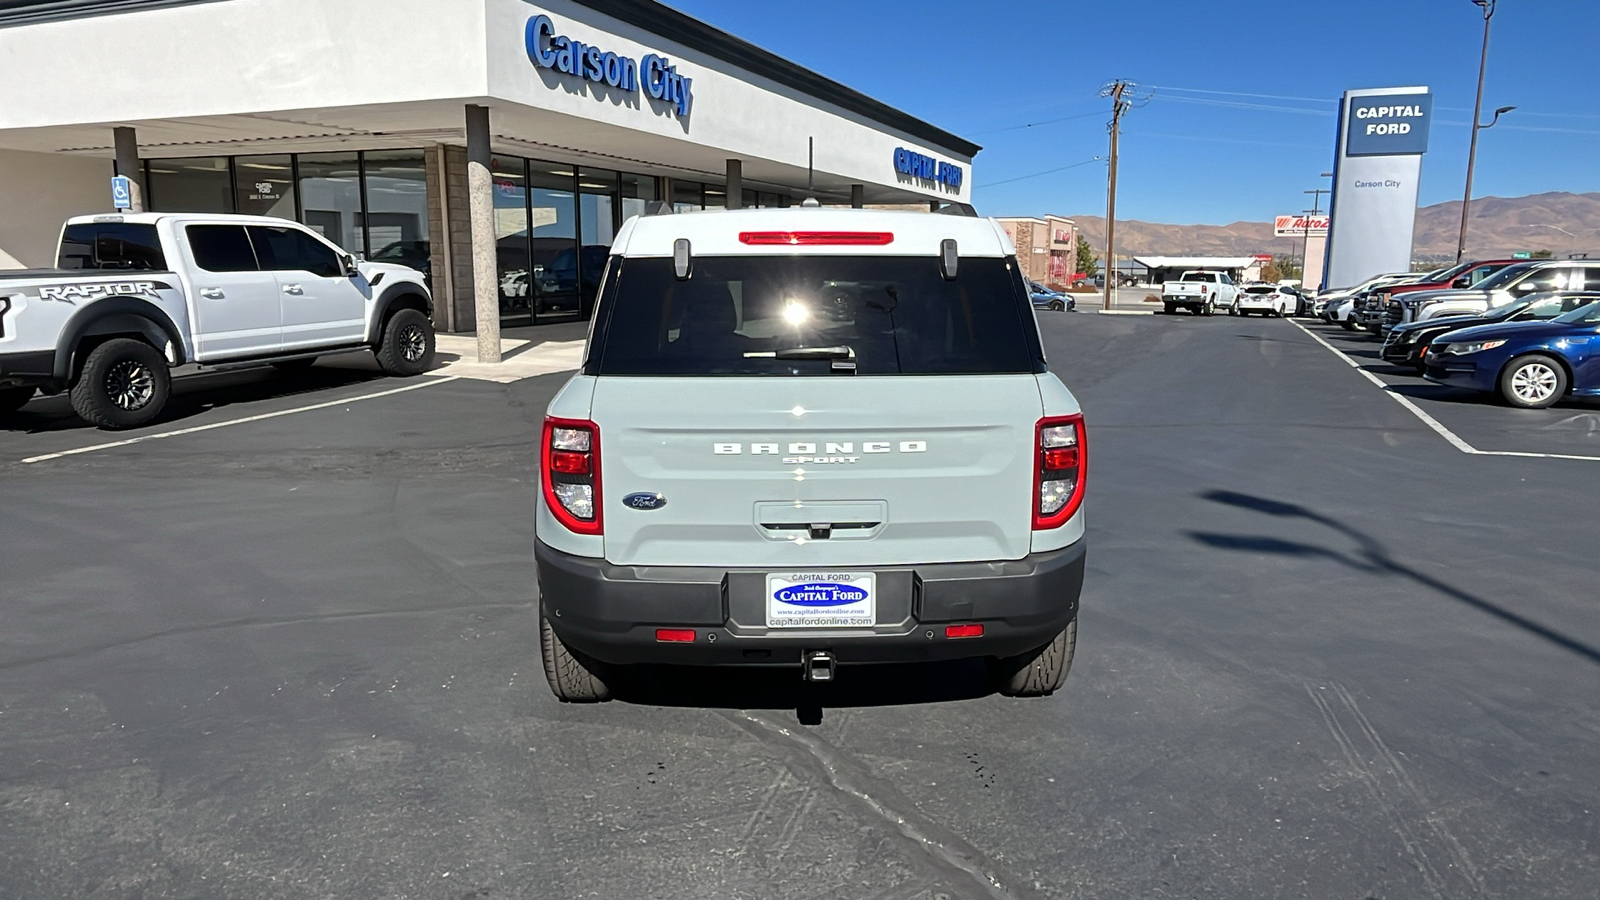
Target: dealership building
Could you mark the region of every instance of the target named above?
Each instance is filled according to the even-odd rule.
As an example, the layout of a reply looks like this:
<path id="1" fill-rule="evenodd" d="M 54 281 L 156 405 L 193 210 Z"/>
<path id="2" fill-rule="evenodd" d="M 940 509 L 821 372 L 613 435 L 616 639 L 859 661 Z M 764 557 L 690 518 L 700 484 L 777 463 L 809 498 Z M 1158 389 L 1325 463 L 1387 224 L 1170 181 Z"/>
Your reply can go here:
<path id="1" fill-rule="evenodd" d="M 970 202 L 971 164 L 979 146 L 652 0 L 44 0 L 0 5 L 0 268 L 51 266 L 61 221 L 69 215 L 113 212 L 112 175 L 131 178 L 130 208 L 159 211 L 267 214 L 299 220 L 353 253 L 415 266 L 426 273 L 436 295 L 436 321 L 444 331 L 475 331 L 477 310 L 494 309 L 505 326 L 587 318 L 609 245 L 623 221 L 656 200 L 682 210 L 796 205 L 810 195 L 827 205 L 939 205 Z"/>

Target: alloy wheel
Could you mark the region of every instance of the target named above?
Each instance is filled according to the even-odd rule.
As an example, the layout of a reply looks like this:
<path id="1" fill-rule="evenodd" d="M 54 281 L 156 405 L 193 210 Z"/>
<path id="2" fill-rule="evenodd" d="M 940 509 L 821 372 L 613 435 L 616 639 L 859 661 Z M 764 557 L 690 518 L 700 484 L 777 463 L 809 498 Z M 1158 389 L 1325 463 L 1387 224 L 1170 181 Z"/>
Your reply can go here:
<path id="1" fill-rule="evenodd" d="M 152 400 L 155 388 L 153 372 L 141 362 L 125 359 L 111 367 L 106 373 L 105 384 L 107 395 L 118 408 L 130 412 L 140 410 Z"/>
<path id="2" fill-rule="evenodd" d="M 399 334 L 399 349 L 401 357 L 408 362 L 416 362 L 421 360 L 426 350 L 426 335 L 422 327 L 415 325 L 408 325 Z"/>
<path id="3" fill-rule="evenodd" d="M 1530 403 L 1539 403 L 1549 399 L 1556 389 L 1558 382 L 1557 373 L 1544 363 L 1534 362 L 1525 365 L 1518 369 L 1511 379 L 1512 389 L 1522 401 Z"/>

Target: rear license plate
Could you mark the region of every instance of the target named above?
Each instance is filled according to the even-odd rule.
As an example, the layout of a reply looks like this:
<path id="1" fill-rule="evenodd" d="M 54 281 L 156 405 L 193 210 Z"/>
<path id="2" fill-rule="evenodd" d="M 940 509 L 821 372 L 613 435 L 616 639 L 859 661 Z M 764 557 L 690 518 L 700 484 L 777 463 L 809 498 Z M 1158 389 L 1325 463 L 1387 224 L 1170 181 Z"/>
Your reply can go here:
<path id="1" fill-rule="evenodd" d="M 875 626 L 876 581 L 874 573 L 805 572 L 768 574 L 766 581 L 767 628 L 860 628 Z"/>

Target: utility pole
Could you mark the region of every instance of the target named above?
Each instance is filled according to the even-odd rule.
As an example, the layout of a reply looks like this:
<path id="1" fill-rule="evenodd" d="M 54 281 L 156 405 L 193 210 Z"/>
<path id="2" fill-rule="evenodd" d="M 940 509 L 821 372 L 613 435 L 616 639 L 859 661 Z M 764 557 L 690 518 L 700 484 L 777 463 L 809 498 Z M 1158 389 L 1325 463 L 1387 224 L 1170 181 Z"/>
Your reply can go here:
<path id="1" fill-rule="evenodd" d="M 1476 150 L 1480 128 L 1480 123 L 1491 21 L 1495 11 L 1496 0 L 1471 0 L 1482 9 L 1484 25 L 1483 42 L 1478 77 L 1476 98 L 1473 115 L 1466 180 L 1456 259 L 1458 264 L 1464 255 L 1471 200 Z"/>
<path id="2" fill-rule="evenodd" d="M 1301 261 L 1301 282 L 1304 289 L 1306 274 L 1306 265 L 1309 248 L 1309 232 L 1311 228 L 1311 219 L 1320 214 L 1320 194 L 1332 192 L 1328 189 L 1316 189 L 1302 192 L 1314 195 L 1314 201 L 1313 208 L 1310 212 L 1310 217 L 1305 220 Z"/>
<path id="3" fill-rule="evenodd" d="M 1121 118 L 1132 106 L 1125 96 L 1134 85 L 1125 80 L 1116 80 L 1102 89 L 1101 96 L 1112 98 L 1112 118 L 1109 124 L 1110 144 L 1107 211 L 1106 290 L 1103 301 L 1103 309 L 1108 310 L 1112 308 L 1112 297 L 1116 287 L 1115 250 L 1115 210 L 1118 170 L 1118 150 Z"/>

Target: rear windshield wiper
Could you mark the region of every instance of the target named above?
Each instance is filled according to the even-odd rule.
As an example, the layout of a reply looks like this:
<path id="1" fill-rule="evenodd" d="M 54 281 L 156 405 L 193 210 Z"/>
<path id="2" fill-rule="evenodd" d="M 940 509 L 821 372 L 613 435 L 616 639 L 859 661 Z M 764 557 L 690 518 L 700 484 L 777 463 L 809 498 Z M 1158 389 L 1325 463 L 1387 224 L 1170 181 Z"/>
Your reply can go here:
<path id="1" fill-rule="evenodd" d="M 790 348 L 771 351 L 749 351 L 744 353 L 742 357 L 749 359 L 757 358 L 787 360 L 801 360 L 824 359 L 831 360 L 830 371 L 853 374 L 856 370 L 856 355 L 852 346 L 838 346 Z"/>

